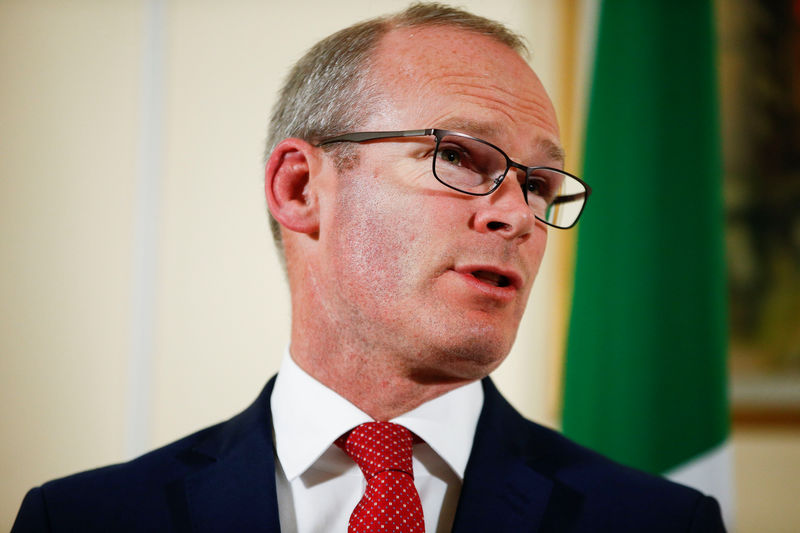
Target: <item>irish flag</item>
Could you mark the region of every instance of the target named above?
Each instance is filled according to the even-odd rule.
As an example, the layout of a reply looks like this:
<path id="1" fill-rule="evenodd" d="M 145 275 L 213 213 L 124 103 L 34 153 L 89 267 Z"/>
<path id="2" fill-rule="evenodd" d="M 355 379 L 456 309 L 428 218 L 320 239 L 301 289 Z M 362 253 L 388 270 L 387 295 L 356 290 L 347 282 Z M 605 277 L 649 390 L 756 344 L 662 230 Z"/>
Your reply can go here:
<path id="1" fill-rule="evenodd" d="M 729 525 L 732 506 L 728 407 L 726 391 L 726 301 L 720 144 L 712 2 L 699 0 L 603 1 L 600 13 L 589 106 L 583 174 L 594 190 L 579 227 L 573 304 L 567 351 L 562 429 L 570 437 L 622 463 L 654 473 L 662 474 L 718 497 Z"/>

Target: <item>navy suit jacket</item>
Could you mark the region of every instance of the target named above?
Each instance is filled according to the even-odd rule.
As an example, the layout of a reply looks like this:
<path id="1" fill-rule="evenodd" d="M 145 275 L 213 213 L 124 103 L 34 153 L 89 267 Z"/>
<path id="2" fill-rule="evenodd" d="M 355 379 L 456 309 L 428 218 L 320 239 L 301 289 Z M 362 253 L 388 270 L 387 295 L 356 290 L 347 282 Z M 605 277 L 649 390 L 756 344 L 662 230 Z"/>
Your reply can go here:
<path id="1" fill-rule="evenodd" d="M 485 398 L 464 480 L 453 529 L 456 533 L 477 532 L 724 532 L 717 501 L 694 490 L 619 465 L 566 439 L 557 433 L 524 419 L 505 401 L 487 377 L 483 382 Z M 230 420 L 204 430 L 127 463 L 110 466 L 52 481 L 29 491 L 22 504 L 11 533 L 46 532 L 248 532 L 276 532 L 280 531 L 276 496 L 270 401 L 274 377 L 251 406 Z"/>

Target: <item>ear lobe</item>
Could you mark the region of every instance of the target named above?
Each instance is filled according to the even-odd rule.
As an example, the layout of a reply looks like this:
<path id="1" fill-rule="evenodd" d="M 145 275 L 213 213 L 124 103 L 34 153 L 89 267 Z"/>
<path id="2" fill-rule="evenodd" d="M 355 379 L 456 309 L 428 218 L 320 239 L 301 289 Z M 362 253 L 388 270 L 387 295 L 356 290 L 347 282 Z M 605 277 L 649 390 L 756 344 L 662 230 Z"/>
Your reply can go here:
<path id="1" fill-rule="evenodd" d="M 316 233 L 319 228 L 318 202 L 309 187 L 311 173 L 317 168 L 315 147 L 300 139 L 288 138 L 278 144 L 271 154 L 266 166 L 265 177 L 265 189 L 266 199 L 272 216 L 283 226 L 293 231 L 308 234 Z"/>

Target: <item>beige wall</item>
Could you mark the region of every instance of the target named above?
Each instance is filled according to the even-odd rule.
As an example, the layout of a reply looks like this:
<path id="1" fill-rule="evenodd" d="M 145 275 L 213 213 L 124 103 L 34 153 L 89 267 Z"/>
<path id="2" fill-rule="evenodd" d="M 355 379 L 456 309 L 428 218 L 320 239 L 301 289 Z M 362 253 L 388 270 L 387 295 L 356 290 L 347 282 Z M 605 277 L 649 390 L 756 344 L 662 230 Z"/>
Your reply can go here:
<path id="1" fill-rule="evenodd" d="M 6 0 L 0 3 L 0 130 L 0 314 L 0 530 L 9 528 L 25 490 L 56 476 L 125 459 L 235 413 L 249 403 L 276 368 L 288 339 L 288 296 L 268 232 L 261 189 L 261 157 L 267 117 L 280 80 L 294 60 L 317 39 L 356 20 L 400 8 L 406 1 L 285 2 L 172 0 L 163 2 L 82 0 L 73 2 Z M 553 422 L 551 371 L 542 355 L 548 344 L 550 296 L 541 280 L 514 354 L 497 379 L 515 404 L 529 414 Z M 530 38 L 533 64 L 553 94 L 558 94 L 558 1 L 503 0 L 489 3 L 477 1 L 459 2 L 477 12 L 503 20 Z M 139 192 L 150 176 L 153 191 L 142 200 Z M 165 44 L 150 49 L 160 36 Z"/>
<path id="2" fill-rule="evenodd" d="M 0 224 L 0 446 L 0 530 L 8 530 L 25 487 L 80 468 L 120 459 L 123 448 L 131 257 L 131 232 L 137 114 L 138 65 L 140 53 L 141 11 L 135 3 L 78 2 L 69 4 L 50 2 L 0 2 Z"/>
<path id="3" fill-rule="evenodd" d="M 797 502 L 800 491 L 800 428 L 744 427 L 734 428 L 733 439 L 737 512 L 736 531 L 743 533 L 795 533 L 800 530 L 800 507 Z"/>

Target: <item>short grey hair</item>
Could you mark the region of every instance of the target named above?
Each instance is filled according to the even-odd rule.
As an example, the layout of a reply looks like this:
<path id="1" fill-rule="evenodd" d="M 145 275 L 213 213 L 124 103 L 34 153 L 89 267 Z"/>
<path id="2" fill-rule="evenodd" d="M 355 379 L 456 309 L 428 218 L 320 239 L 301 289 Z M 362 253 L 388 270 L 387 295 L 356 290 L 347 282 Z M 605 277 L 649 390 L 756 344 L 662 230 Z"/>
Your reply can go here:
<path id="1" fill-rule="evenodd" d="M 281 90 L 270 120 L 266 145 L 265 159 L 269 158 L 276 145 L 285 138 L 295 137 L 314 143 L 324 138 L 358 129 L 377 108 L 380 90 L 371 74 L 371 59 L 380 40 L 392 30 L 402 28 L 448 26 L 487 36 L 505 44 L 525 58 L 528 53 L 524 38 L 498 22 L 441 3 L 414 3 L 401 12 L 368 20 L 338 31 L 314 45 L 292 68 Z M 281 260 L 285 261 L 279 223 L 270 215 L 270 226 Z M 333 149 L 338 162 L 354 157 L 349 145 L 336 145 Z"/>

